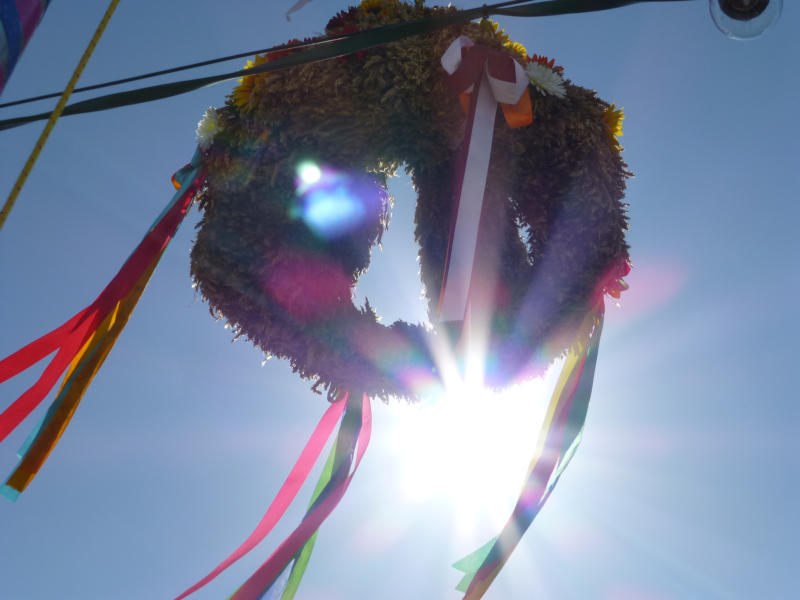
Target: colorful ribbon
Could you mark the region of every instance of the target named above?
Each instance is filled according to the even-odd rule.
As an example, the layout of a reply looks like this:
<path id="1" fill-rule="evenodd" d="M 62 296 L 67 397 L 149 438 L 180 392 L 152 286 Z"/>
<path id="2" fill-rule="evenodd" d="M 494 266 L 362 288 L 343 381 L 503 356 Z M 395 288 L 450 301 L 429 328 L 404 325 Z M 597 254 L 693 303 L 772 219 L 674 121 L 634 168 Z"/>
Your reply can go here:
<path id="1" fill-rule="evenodd" d="M 337 505 L 346 491 L 361 461 L 368 445 L 371 434 L 371 415 L 369 399 L 364 393 L 360 408 L 355 397 L 349 405 L 340 433 L 343 448 L 348 448 L 348 460 L 344 460 L 334 473 L 329 483 L 320 495 L 300 524 L 286 539 L 270 557 L 232 596 L 230 600 L 258 600 L 267 592 L 293 559 L 300 553 L 324 521 Z M 346 425 L 348 412 L 352 418 L 351 424 Z M 353 423 L 360 419 L 360 423 L 354 427 Z M 355 461 L 351 460 L 355 450 Z M 285 595 L 282 600 L 289 600 Z"/>
<path id="2" fill-rule="evenodd" d="M 445 271 L 439 305 L 439 316 L 442 321 L 463 321 L 467 313 L 484 194 L 492 146 L 495 117 L 498 103 L 502 106 L 508 125 L 513 128 L 530 124 L 533 119 L 527 77 L 522 66 L 505 52 L 474 44 L 470 38 L 460 35 L 447 49 L 440 60 L 449 77 L 448 85 L 455 94 L 470 93 L 470 99 L 465 136 L 463 145 L 465 149 L 455 189 L 456 206 L 454 212 L 455 217 L 445 264 Z"/>
<path id="3" fill-rule="evenodd" d="M 532 116 L 527 77 L 522 66 L 503 52 L 476 45 L 468 38 L 463 35 L 453 42 L 442 57 L 442 65 L 450 76 L 448 83 L 464 104 L 464 93 L 470 93 L 463 156 L 455 189 L 456 206 L 446 261 L 438 315 L 442 322 L 462 321 L 462 340 L 468 337 L 472 312 L 486 307 L 474 306 L 475 258 L 492 144 L 497 104 L 501 104 L 508 124 L 513 128 L 531 124 Z M 546 414 L 525 484 L 510 518 L 500 534 L 453 566 L 466 573 L 456 589 L 465 593 L 464 600 L 477 600 L 483 596 L 546 501 L 575 451 L 579 442 L 590 396 L 602 322 L 603 305 L 601 300 L 586 316 L 568 353 Z"/>
<path id="4" fill-rule="evenodd" d="M 313 493 L 307 512 L 299 525 L 256 572 L 231 596 L 230 600 L 257 600 L 270 592 L 272 597 L 287 600 L 294 598 L 315 542 L 318 529 L 344 495 L 366 450 L 371 434 L 371 412 L 368 395 L 345 393 L 343 398 L 333 403 L 322 418 L 295 465 L 262 519 L 247 539 L 227 558 L 201 580 L 174 599 L 181 600 L 208 583 L 261 542 L 274 527 L 301 487 L 329 437 L 333 427 L 341 415 L 341 423 L 335 444 Z"/>
<path id="5" fill-rule="evenodd" d="M 0 383 L 9 379 L 51 354 L 56 353 L 38 380 L 0 415 L 0 442 L 24 420 L 44 399 L 66 369 L 66 374 L 53 403 L 42 420 L 20 450 L 20 463 L 0 490 L 2 494 L 13 501 L 24 490 L 36 474 L 64 431 L 84 393 L 127 322 L 165 249 L 184 217 L 202 178 L 200 167 L 200 154 L 196 153 L 192 161 L 176 174 L 179 190 L 117 274 L 94 302 L 57 328 L 0 361 Z"/>
<path id="6" fill-rule="evenodd" d="M 591 393 L 603 320 L 603 304 L 601 300 L 588 314 L 579 328 L 576 340 L 567 354 L 560 376 L 552 396 L 529 469 L 527 479 L 512 513 L 500 534 L 471 554 L 452 565 L 466 574 L 455 589 L 465 592 L 464 600 L 477 600 L 482 597 L 502 568 L 526 531 L 549 497 L 580 442 Z"/>
<path id="7" fill-rule="evenodd" d="M 181 600 L 207 584 L 260 543 L 275 526 L 297 494 L 317 460 L 334 427 L 341 417 L 346 405 L 346 401 L 340 400 L 331 404 L 321 419 L 292 469 L 259 523 L 244 542 L 206 576 L 174 599 Z"/>
<path id="8" fill-rule="evenodd" d="M 311 553 L 315 545 L 318 533 L 318 529 L 312 535 L 299 552 L 294 560 L 283 589 L 280 600 L 293 600 L 310 558 Z M 306 517 L 323 492 L 330 489 L 329 484 L 333 475 L 335 462 L 339 458 L 336 454 L 336 449 L 339 446 L 337 437 L 337 445 L 330 453 L 313 493 L 308 505 Z"/>

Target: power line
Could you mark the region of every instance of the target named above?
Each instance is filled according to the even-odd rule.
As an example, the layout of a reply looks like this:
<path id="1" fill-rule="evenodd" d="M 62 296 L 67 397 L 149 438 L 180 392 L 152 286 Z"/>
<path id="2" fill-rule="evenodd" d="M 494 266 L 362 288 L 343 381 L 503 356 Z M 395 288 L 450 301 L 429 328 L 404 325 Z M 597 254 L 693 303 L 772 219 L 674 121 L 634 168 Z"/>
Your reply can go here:
<path id="1" fill-rule="evenodd" d="M 148 102 L 182 94 L 224 81 L 283 69 L 346 55 L 409 37 L 426 33 L 445 27 L 462 24 L 478 18 L 494 15 L 525 17 L 551 16 L 599 11 L 648 2 L 683 2 L 692 0 L 545 0 L 541 1 L 511 0 L 495 4 L 431 16 L 424 19 L 386 25 L 372 29 L 325 37 L 295 44 L 276 46 L 257 52 L 263 54 L 278 50 L 297 49 L 299 52 L 260 65 L 223 74 L 154 85 L 105 95 L 71 104 L 64 109 L 63 115 L 82 114 Z M 252 55 L 250 52 L 210 60 L 81 88 L 88 91 L 213 64 Z M 50 117 L 50 111 L 0 121 L 0 131 Z M 4 107 L 54 97 L 53 93 L 0 105 Z"/>

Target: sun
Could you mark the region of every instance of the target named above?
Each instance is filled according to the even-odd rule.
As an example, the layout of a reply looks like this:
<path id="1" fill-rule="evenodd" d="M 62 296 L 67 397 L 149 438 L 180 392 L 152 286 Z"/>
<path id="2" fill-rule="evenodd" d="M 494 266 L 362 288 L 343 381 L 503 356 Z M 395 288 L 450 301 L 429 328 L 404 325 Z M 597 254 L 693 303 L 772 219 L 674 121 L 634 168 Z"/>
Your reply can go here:
<path id="1" fill-rule="evenodd" d="M 449 382 L 446 395 L 416 406 L 399 406 L 393 410 L 395 421 L 391 442 L 403 455 L 400 479 L 403 495 L 410 501 L 435 500 L 449 505 L 458 533 L 468 536 L 481 525 L 500 529 L 509 517 L 526 477 L 528 464 L 534 452 L 538 435 L 558 369 L 552 367 L 544 378 L 521 383 L 501 392 L 493 392 L 476 383 L 482 377 L 469 375 L 476 372 L 479 364 L 473 364 L 464 378 Z"/>

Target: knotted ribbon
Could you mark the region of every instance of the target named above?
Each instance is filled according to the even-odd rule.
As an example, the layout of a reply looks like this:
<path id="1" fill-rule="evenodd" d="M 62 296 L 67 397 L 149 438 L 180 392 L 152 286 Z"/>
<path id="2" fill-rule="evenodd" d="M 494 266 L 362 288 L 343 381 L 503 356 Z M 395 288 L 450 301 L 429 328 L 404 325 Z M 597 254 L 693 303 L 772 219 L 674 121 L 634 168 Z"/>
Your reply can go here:
<path id="1" fill-rule="evenodd" d="M 522 66 L 505 52 L 476 44 L 467 36 L 458 36 L 441 57 L 441 64 L 449 76 L 447 82 L 453 92 L 460 95 L 469 94 L 469 105 L 461 165 L 454 192 L 456 203 L 439 306 L 440 321 L 464 321 L 468 308 L 481 214 L 491 152 L 495 119 L 498 103 L 502 108 L 508 125 L 513 128 L 529 125 L 533 120 L 530 97 L 527 89 L 528 79 Z"/>

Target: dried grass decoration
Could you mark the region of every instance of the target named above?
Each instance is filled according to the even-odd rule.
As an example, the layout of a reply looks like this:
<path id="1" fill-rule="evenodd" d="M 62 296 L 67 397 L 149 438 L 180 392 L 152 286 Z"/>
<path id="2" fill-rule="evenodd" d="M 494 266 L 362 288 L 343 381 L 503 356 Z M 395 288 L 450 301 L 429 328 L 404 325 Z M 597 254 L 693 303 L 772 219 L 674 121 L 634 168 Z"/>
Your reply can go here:
<path id="1" fill-rule="evenodd" d="M 465 105 L 449 87 L 440 58 L 457 37 L 466 35 L 476 44 L 508 54 L 526 70 L 533 123 L 512 129 L 500 113 L 496 119 L 475 263 L 477 293 L 489 311 L 487 383 L 497 388 L 542 372 L 553 359 L 564 353 L 582 317 L 607 292 L 617 296 L 627 273 L 626 216 L 622 201 L 627 173 L 617 141 L 622 114 L 589 90 L 573 85 L 553 62 L 528 53 L 486 20 L 405 39 L 341 58 L 243 78 L 222 109 L 209 111 L 198 129 L 207 183 L 197 196 L 203 215 L 191 257 L 192 275 L 214 314 L 227 320 L 237 336 L 245 336 L 269 355 L 289 359 L 294 370 L 333 397 L 343 390 L 356 389 L 384 399 L 390 396 L 416 400 L 440 380 L 432 350 L 448 334 L 438 312 L 455 204 L 454 198 L 465 142 Z M 402 165 L 412 177 L 418 198 L 415 215 L 415 234 L 432 328 L 400 321 L 384 327 L 370 304 L 358 308 L 352 301 L 354 285 L 370 263 L 370 253 L 387 225 L 391 203 L 385 183 Z M 326 34 L 356 31 L 456 10 L 383 0 L 369 0 L 338 14 L 328 23 Z M 293 50 L 255 57 L 257 65 Z"/>

